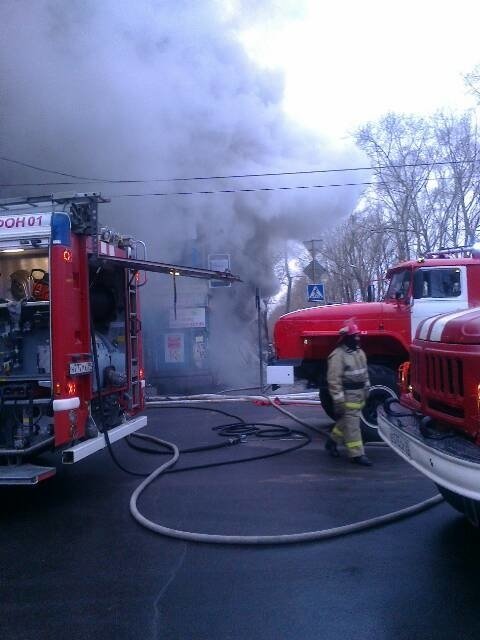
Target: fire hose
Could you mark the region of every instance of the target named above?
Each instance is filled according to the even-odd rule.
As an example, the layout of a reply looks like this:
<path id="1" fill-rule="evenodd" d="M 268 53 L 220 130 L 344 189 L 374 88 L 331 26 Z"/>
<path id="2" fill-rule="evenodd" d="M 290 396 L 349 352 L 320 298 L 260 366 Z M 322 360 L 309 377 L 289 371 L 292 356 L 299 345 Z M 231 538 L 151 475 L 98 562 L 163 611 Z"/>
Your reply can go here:
<path id="1" fill-rule="evenodd" d="M 175 529 L 150 520 L 140 512 L 137 504 L 139 498 L 146 488 L 167 471 L 178 461 L 180 454 L 178 447 L 174 444 L 147 434 L 135 434 L 139 437 L 167 448 L 172 452 L 172 457 L 166 462 L 153 471 L 134 491 L 130 499 L 130 512 L 137 522 L 144 527 L 156 533 L 169 537 L 188 541 L 219 544 L 248 545 L 263 545 L 290 544 L 323 540 L 337 537 L 369 529 L 397 521 L 401 519 L 415 515 L 440 503 L 444 499 L 439 494 L 408 507 L 392 512 L 354 523 L 327 529 L 289 534 L 271 535 L 235 535 L 209 534 Z M 250 396 L 239 398 L 244 401 L 253 399 L 266 401 L 279 411 L 306 427 L 313 427 L 279 405 L 274 399 L 268 396 Z M 148 404 L 152 407 L 168 406 L 169 400 L 154 399 Z M 208 395 L 208 401 L 225 401 L 225 397 Z M 205 402 L 207 397 L 195 397 L 195 401 Z M 184 398 L 181 402 L 188 405 L 188 399 Z M 238 396 L 234 401 L 239 401 Z M 328 435 L 320 431 L 324 436 Z"/>

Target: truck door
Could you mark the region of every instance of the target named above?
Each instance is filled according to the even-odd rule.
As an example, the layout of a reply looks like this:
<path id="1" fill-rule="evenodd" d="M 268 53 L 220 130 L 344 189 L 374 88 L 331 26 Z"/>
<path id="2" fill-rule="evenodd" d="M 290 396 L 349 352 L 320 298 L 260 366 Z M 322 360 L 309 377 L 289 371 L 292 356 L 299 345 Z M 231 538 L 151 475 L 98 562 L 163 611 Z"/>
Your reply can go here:
<path id="1" fill-rule="evenodd" d="M 50 289 L 52 311 L 51 318 L 52 350 L 52 368 L 54 403 L 55 442 L 58 447 L 75 439 L 83 437 L 88 414 L 88 401 L 90 397 L 91 377 L 92 370 L 89 320 L 87 267 L 85 241 L 85 237 L 72 233 L 68 244 L 51 244 L 51 276 Z M 78 398 L 78 408 L 70 411 L 55 409 L 55 401 L 65 402 L 69 398 Z"/>

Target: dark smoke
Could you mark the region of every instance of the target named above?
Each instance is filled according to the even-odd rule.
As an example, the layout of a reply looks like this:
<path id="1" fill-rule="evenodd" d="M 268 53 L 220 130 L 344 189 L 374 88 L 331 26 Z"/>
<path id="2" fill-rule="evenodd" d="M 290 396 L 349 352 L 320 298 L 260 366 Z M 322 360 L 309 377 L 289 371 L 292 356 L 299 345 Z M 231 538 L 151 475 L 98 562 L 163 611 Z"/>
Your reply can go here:
<path id="1" fill-rule="evenodd" d="M 114 179 L 182 177 L 286 171 L 351 165 L 354 160 L 336 152 L 324 141 L 285 119 L 281 106 L 283 83 L 281 74 L 261 70 L 247 57 L 237 38 L 238 29 L 281 9 L 277 3 L 258 2 L 228 3 L 210 0 L 200 2 L 140 0 L 3 0 L 0 10 L 0 30 L 3 51 L 0 60 L 1 155 L 77 175 Z M 232 269 L 244 282 L 222 291 L 211 291 L 212 327 L 211 348 L 225 384 L 256 379 L 257 368 L 249 368 L 256 350 L 254 292 L 258 286 L 265 297 L 279 289 L 271 268 L 286 240 L 318 238 L 325 227 L 352 210 L 359 191 L 347 189 L 321 189 L 206 195 L 118 197 L 127 194 L 305 185 L 331 181 L 328 176 L 297 176 L 117 185 L 105 183 L 1 188 L 1 196 L 64 191 L 99 190 L 113 200 L 101 210 L 102 220 L 149 243 L 149 258 L 190 265 L 193 255 L 205 267 L 208 252 L 226 252 L 232 255 Z M 158 309 L 171 304 L 172 289 L 167 277 L 151 277 L 145 307 L 148 328 L 154 330 Z M 0 162 L 1 184 L 60 181 L 68 179 Z M 157 342 L 147 335 L 151 363 L 155 366 Z M 225 12 L 230 4 L 236 11 Z"/>

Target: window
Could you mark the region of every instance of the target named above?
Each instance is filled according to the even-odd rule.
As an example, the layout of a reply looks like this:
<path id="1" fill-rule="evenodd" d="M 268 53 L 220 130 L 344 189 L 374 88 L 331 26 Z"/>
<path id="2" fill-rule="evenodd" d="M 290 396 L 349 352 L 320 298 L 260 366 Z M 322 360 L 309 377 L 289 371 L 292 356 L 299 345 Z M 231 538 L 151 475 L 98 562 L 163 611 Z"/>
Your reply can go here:
<path id="1" fill-rule="evenodd" d="M 444 298 L 457 297 L 461 295 L 461 273 L 459 267 L 455 268 L 443 268 L 421 269 L 417 270 L 414 277 L 414 299 L 427 298 Z"/>
<path id="2" fill-rule="evenodd" d="M 410 287 L 411 279 L 411 271 L 406 269 L 395 272 L 392 276 L 386 295 L 386 299 L 403 299 L 408 296 Z"/>

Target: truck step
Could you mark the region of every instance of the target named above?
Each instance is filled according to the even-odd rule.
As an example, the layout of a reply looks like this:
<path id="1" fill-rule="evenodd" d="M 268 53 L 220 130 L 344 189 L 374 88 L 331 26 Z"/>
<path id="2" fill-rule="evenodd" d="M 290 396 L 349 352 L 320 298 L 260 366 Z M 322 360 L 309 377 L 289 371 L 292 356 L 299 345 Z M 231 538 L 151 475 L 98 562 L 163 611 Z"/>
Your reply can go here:
<path id="1" fill-rule="evenodd" d="M 56 471 L 55 467 L 51 467 L 28 464 L 19 465 L 0 466 L 0 485 L 33 485 L 37 484 L 41 481 L 55 475 Z"/>

